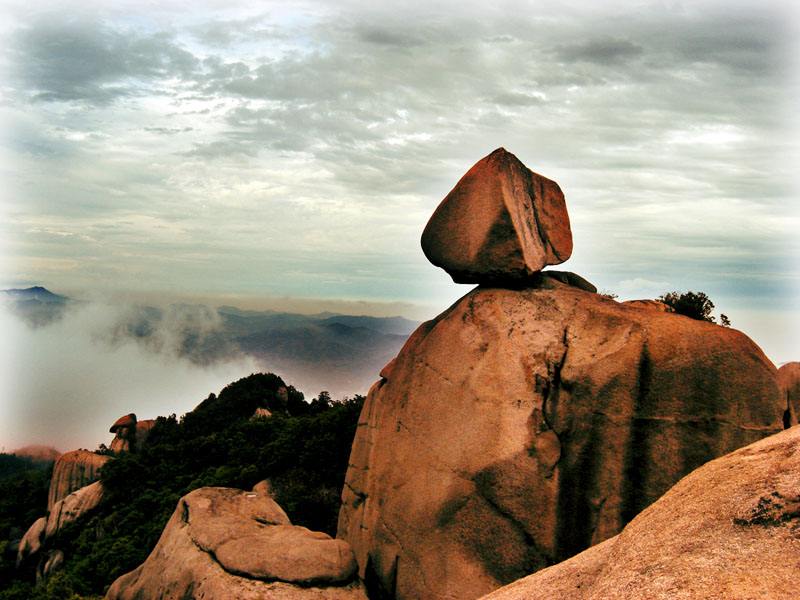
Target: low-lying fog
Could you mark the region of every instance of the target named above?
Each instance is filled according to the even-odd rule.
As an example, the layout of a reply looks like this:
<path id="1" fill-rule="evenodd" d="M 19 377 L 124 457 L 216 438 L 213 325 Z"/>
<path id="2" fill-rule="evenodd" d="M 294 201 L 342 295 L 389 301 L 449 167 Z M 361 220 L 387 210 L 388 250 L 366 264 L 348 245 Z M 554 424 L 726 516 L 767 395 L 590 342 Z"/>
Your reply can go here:
<path id="1" fill-rule="evenodd" d="M 107 430 L 119 416 L 134 411 L 140 419 L 186 412 L 230 382 L 256 371 L 274 371 L 311 398 L 324 388 L 335 398 L 365 392 L 383 364 L 397 352 L 416 323 L 397 318 L 350 317 L 325 313 L 310 316 L 287 313 L 242 311 L 232 308 L 214 309 L 204 305 L 176 305 L 149 307 L 95 301 L 69 303 L 51 319 L 33 321 L 13 305 L 0 303 L 0 328 L 4 338 L 0 346 L 0 378 L 3 401 L 0 405 L 0 450 L 9 451 L 29 443 L 49 444 L 63 451 L 81 447 L 93 449 L 101 442 L 108 444 L 113 436 Z"/>

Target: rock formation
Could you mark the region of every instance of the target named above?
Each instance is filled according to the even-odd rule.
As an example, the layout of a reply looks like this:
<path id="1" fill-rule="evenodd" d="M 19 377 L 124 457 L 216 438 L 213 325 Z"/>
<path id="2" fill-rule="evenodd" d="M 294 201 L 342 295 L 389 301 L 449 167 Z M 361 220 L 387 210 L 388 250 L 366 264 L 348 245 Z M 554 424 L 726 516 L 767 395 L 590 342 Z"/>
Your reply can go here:
<path id="1" fill-rule="evenodd" d="M 592 292 L 594 286 L 572 273 L 529 272 L 550 261 L 522 261 L 526 247 L 517 216 L 499 218 L 497 206 L 528 215 L 524 231 L 547 232 L 542 239 L 569 240 L 565 210 L 509 208 L 510 197 L 520 204 L 537 202 L 529 188 L 546 187 L 552 196 L 558 186 L 530 182 L 515 157 L 498 150 L 472 168 L 433 216 L 422 241 L 427 253 L 458 280 L 484 283 L 436 318 L 420 326 L 371 389 L 361 415 L 344 488 L 338 536 L 351 544 L 370 593 L 400 598 L 475 598 L 616 535 L 629 521 L 685 475 L 707 461 L 782 429 L 785 404 L 776 381 L 776 370 L 758 347 L 741 332 L 667 312 L 655 303 L 619 303 Z M 471 232 L 491 231 L 486 250 L 475 251 Z M 563 259 L 568 255 L 567 244 L 554 242 L 546 247 Z M 462 259 L 433 253 L 430 248 L 452 248 Z"/>
<path id="2" fill-rule="evenodd" d="M 796 425 L 800 420 L 800 362 L 790 362 L 785 364 L 778 369 L 778 379 L 782 390 L 786 397 L 787 405 L 786 420 L 786 426 Z"/>
<path id="3" fill-rule="evenodd" d="M 135 413 L 130 413 L 119 418 L 111 427 L 109 431 L 116 434 L 111 443 L 110 449 L 115 453 L 134 451 L 141 447 L 145 442 L 150 431 L 155 424 L 155 420 L 150 420 L 138 421 Z"/>
<path id="4" fill-rule="evenodd" d="M 17 552 L 17 566 L 21 565 L 29 559 L 39 553 L 42 545 L 47 524 L 47 517 L 41 517 L 31 525 L 22 538 L 19 544 Z"/>
<path id="5" fill-rule="evenodd" d="M 17 561 L 17 568 L 32 565 L 36 571 L 37 578 L 41 579 L 62 564 L 64 559 L 63 552 L 51 547 L 51 541 L 55 539 L 60 529 L 93 511 L 99 504 L 102 499 L 103 491 L 101 482 L 97 481 L 68 494 L 65 498 L 56 502 L 46 517 L 42 517 L 33 523 L 23 537 L 18 548 Z M 47 547 L 49 552 L 42 556 L 41 551 Z"/>
<path id="6" fill-rule="evenodd" d="M 800 554 L 800 427 L 793 427 L 702 466 L 683 479 L 667 493 L 627 525 L 622 533 L 566 561 L 511 584 L 487 596 L 485 600 L 549 600 L 557 598 L 619 600 L 668 600 L 703 598 L 792 600 L 798 597 L 797 573 Z"/>
<path id="7" fill-rule="evenodd" d="M 101 467 L 111 458 L 82 449 L 64 453 L 59 457 L 54 466 L 48 497 L 48 511 L 52 511 L 55 504 L 73 492 L 97 480 Z"/>
<path id="8" fill-rule="evenodd" d="M 547 265 L 559 264 L 568 259 L 572 251 L 572 239 L 564 197 L 557 183 L 529 170 L 512 154 L 500 148 L 478 162 L 466 173 L 434 212 L 422 235 L 422 249 L 432 263 L 446 270 L 456 282 L 471 283 L 523 281 Z"/>
<path id="9" fill-rule="evenodd" d="M 177 600 L 185 598 L 296 599 L 366 600 L 366 594 L 355 576 L 357 568 L 352 551 L 347 543 L 324 534 L 293 525 L 282 509 L 270 496 L 268 486 L 258 485 L 250 492 L 225 488 L 200 488 L 182 498 L 150 556 L 140 567 L 116 580 L 107 593 L 106 600 L 132 600 L 142 598 L 159 598 L 163 600 Z"/>
<path id="10" fill-rule="evenodd" d="M 97 481 L 71 493 L 55 504 L 49 513 L 44 535 L 46 539 L 54 537 L 59 529 L 85 515 L 97 507 L 102 499 L 103 493 L 102 483 Z"/>

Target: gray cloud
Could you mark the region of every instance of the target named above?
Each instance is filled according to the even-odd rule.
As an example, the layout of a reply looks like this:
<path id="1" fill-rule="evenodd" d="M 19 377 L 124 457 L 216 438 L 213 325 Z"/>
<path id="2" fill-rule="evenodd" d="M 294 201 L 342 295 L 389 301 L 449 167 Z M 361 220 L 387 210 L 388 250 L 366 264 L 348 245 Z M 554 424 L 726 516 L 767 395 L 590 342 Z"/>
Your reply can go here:
<path id="1" fill-rule="evenodd" d="M 190 53 L 177 46 L 169 32 L 145 34 L 132 30 L 119 29 L 101 22 L 80 18 L 64 18 L 47 17 L 23 27 L 15 33 L 11 47 L 21 78 L 34 99 L 46 101 L 82 101 L 102 105 L 118 97 L 141 93 L 137 81 L 189 76 L 197 65 L 197 59 Z"/>
<path id="2" fill-rule="evenodd" d="M 560 59 L 568 62 L 577 61 L 583 61 L 602 65 L 622 62 L 643 54 L 644 48 L 627 40 L 608 37 L 601 39 L 593 40 L 576 44 L 557 46 L 555 51 Z"/>
<path id="3" fill-rule="evenodd" d="M 778 4 L 650 4 L 634 12 L 623 6 L 541 6 L 538 12 L 521 3 L 492 8 L 476 4 L 369 8 L 357 3 L 312 3 L 295 10 L 253 14 L 235 3 L 228 8 L 199 7 L 196 16 L 119 13 L 102 20 L 23 19 L 12 39 L 13 85 L 7 120 L 18 124 L 8 145 L 15 165 L 9 231 L 15 239 L 16 277 L 43 283 L 101 285 L 112 279 L 122 286 L 184 287 L 202 291 L 383 298 L 446 303 L 463 291 L 426 263 L 418 248 L 419 234 L 432 209 L 471 164 L 497 146 L 506 146 L 536 171 L 558 180 L 567 196 L 577 247 L 568 265 L 608 290 L 642 280 L 706 289 L 717 302 L 754 310 L 761 303 L 784 306 L 798 282 L 795 195 L 795 80 L 791 79 L 792 15 Z M 69 237 L 27 233 L 48 228 L 73 234 Z"/>

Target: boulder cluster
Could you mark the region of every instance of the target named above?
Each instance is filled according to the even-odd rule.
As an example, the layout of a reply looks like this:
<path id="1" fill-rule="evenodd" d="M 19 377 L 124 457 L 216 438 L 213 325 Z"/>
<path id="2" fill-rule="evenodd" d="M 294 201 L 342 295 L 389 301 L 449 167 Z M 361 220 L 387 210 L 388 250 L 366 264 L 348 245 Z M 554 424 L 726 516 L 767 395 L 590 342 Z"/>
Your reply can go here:
<path id="1" fill-rule="evenodd" d="M 54 463 L 48 494 L 47 514 L 33 522 L 20 541 L 17 550 L 17 568 L 33 572 L 38 580 L 45 578 L 62 565 L 65 553 L 58 547 L 58 533 L 63 527 L 92 512 L 100 503 L 103 497 L 103 488 L 99 478 L 102 467 L 113 457 L 83 449 L 62 453 Z M 110 448 L 114 454 L 133 451 L 142 446 L 155 420 L 137 421 L 136 415 L 132 413 L 119 418 L 110 429 L 115 435 Z"/>
<path id="2" fill-rule="evenodd" d="M 424 254 L 455 281 L 480 284 L 435 319 L 421 325 L 370 390 L 358 426 L 345 483 L 337 536 L 350 543 L 371 597 L 473 599 L 612 538 L 684 476 L 706 462 L 783 429 L 786 400 L 777 383 L 775 367 L 749 338 L 740 332 L 675 314 L 653 301 L 619 302 L 597 294 L 595 288 L 579 275 L 542 269 L 568 259 L 573 244 L 563 194 L 556 183 L 529 170 L 513 155 L 499 148 L 473 166 L 437 208 L 421 237 Z"/>
<path id="3" fill-rule="evenodd" d="M 653 300 L 614 301 L 578 274 L 543 269 L 566 261 L 573 250 L 565 199 L 557 183 L 529 170 L 502 147 L 475 164 L 438 206 L 421 236 L 424 254 L 457 282 L 479 284 L 446 311 L 417 329 L 370 390 L 360 417 L 345 480 L 336 539 L 292 524 L 263 481 L 251 491 L 207 487 L 182 497 L 152 553 L 142 565 L 114 581 L 105 600 L 216 598 L 261 599 L 471 599 L 486 596 L 494 600 L 541 599 L 795 598 L 800 541 L 800 427 L 795 427 L 800 413 L 800 362 L 776 369 L 754 342 L 739 331 L 675 314 L 667 305 Z M 20 546 L 20 562 L 39 556 L 39 569 L 48 572 L 64 561 L 64 554 L 48 543 L 62 525 L 93 509 L 102 497 L 101 482 L 92 483 L 106 457 L 82 451 L 61 456 L 54 471 L 49 515 L 35 522 Z M 129 414 L 113 423 L 114 453 L 139 449 L 153 423 Z M 258 408 L 251 418 L 271 418 L 270 410 Z"/>

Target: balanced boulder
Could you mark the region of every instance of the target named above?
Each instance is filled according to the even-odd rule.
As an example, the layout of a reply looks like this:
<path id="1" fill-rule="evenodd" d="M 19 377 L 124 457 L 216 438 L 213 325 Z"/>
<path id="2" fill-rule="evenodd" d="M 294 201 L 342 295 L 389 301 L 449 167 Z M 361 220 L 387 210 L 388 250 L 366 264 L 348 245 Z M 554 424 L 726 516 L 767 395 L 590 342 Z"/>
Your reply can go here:
<path id="1" fill-rule="evenodd" d="M 141 447 L 145 442 L 150 431 L 155 424 L 155 420 L 149 420 L 139 421 L 134 413 L 130 413 L 119 418 L 111 427 L 109 431 L 116 434 L 111 444 L 110 449 L 115 453 L 134 451 Z"/>
<path id="2" fill-rule="evenodd" d="M 260 485 L 249 492 L 227 488 L 200 488 L 182 498 L 150 556 L 140 567 L 116 580 L 106 595 L 107 600 L 132 600 L 142 598 L 159 598 L 163 600 L 177 600 L 186 598 L 295 599 L 367 600 L 364 591 L 356 576 L 357 567 L 352 551 L 346 542 L 292 524 L 283 510 L 270 496 L 268 486 Z"/>
<path id="3" fill-rule="evenodd" d="M 800 362 L 790 362 L 781 366 L 778 370 L 778 377 L 779 383 L 786 397 L 787 404 L 786 421 L 786 426 L 796 425 L 800 419 Z"/>
<path id="4" fill-rule="evenodd" d="M 513 583 L 487 596 L 485 600 L 549 600 L 557 598 L 619 600 L 674 600 L 707 598 L 792 600 L 798 597 L 797 573 L 800 566 L 800 427 L 794 427 L 703 465 L 683 479 L 625 527 L 622 533 L 566 561 Z"/>
<path id="5" fill-rule="evenodd" d="M 547 265 L 559 264 L 568 259 L 572 251 L 572 238 L 564 196 L 557 183 L 531 171 L 515 156 L 501 147 L 475 164 L 461 179 L 440 204 L 430 219 L 422 235 L 422 249 L 432 264 L 444 268 L 457 283 L 517 282 L 524 281 Z"/>
<path id="6" fill-rule="evenodd" d="M 343 493 L 338 535 L 351 544 L 371 594 L 402 598 L 475 598 L 523 576 L 563 560 L 620 532 L 625 524 L 687 474 L 705 462 L 782 429 L 785 404 L 776 381 L 776 369 L 752 341 L 738 331 L 646 306 L 622 304 L 572 285 L 543 271 L 534 285 L 520 289 L 476 288 L 432 321 L 422 324 L 370 391 L 358 425 Z"/>

